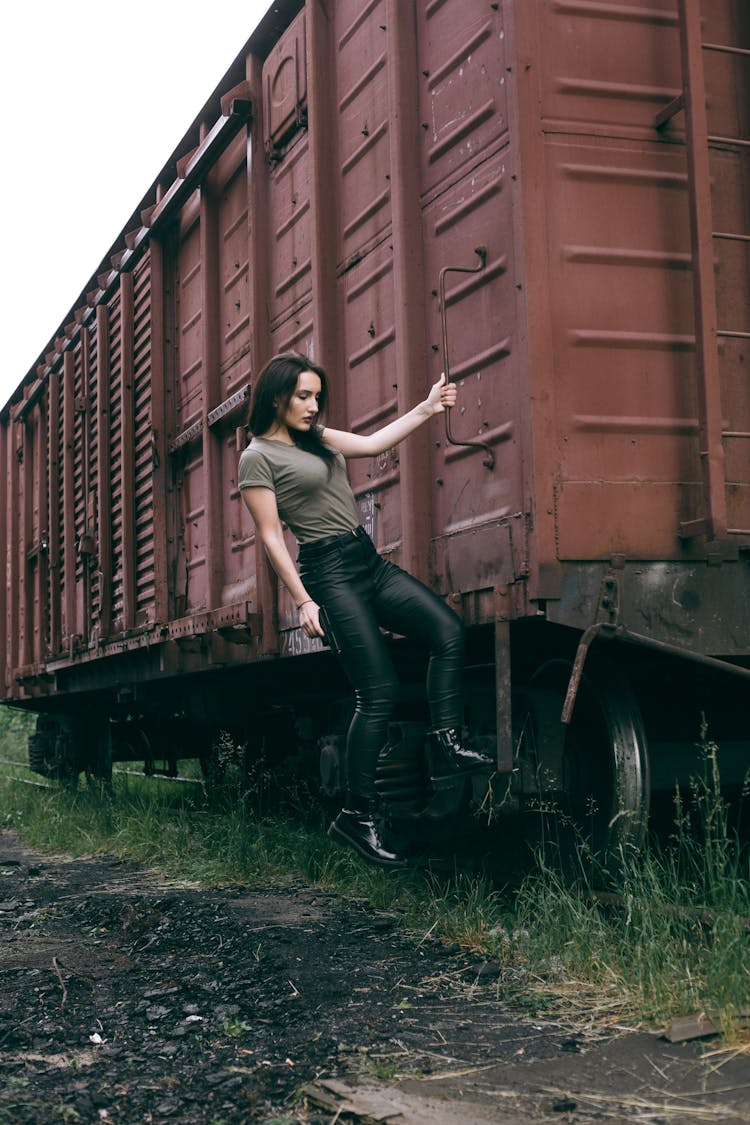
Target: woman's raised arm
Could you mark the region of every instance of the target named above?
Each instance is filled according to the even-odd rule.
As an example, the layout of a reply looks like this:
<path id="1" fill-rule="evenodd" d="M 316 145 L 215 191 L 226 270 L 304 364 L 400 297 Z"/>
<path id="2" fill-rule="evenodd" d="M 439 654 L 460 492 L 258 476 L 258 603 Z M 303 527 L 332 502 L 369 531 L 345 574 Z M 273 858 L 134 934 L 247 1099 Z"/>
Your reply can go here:
<path id="1" fill-rule="evenodd" d="M 431 389 L 426 399 L 411 410 L 380 429 L 371 434 L 363 435 L 324 427 L 323 438 L 325 443 L 350 458 L 374 456 L 395 446 L 435 414 L 442 412 L 455 404 L 457 393 L 455 385 L 446 383 L 444 373 Z"/>

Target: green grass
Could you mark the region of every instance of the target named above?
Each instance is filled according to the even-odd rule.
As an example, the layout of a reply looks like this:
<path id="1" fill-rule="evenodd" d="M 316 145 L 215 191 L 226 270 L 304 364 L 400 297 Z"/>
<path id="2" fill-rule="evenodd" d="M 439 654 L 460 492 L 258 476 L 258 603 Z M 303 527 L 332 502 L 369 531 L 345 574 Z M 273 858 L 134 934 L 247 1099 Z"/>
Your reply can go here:
<path id="1" fill-rule="evenodd" d="M 27 761 L 27 736 L 34 731 L 35 717 L 23 711 L 7 707 L 0 706 L 0 757 L 12 759 L 19 761 Z"/>
<path id="2" fill-rule="evenodd" d="M 365 865 L 349 852 L 332 846 L 325 835 L 326 819 L 305 791 L 274 808 L 265 779 L 257 775 L 253 791 L 242 793 L 231 775 L 222 794 L 209 801 L 200 785 L 182 785 L 118 775 L 110 789 L 81 780 L 77 787 L 38 789 L 3 778 L 0 766 L 0 824 L 16 829 L 31 846 L 76 855 L 112 854 L 158 868 L 173 877 L 205 885 L 237 884 L 278 885 L 304 879 L 339 895 L 368 901 L 375 908 L 396 913 L 404 932 L 417 942 L 432 938 L 455 943 L 501 965 L 497 996 L 513 994 L 534 1011 L 550 1011 L 590 1024 L 637 1022 L 659 1025 L 671 1016 L 708 1012 L 722 1027 L 729 1042 L 743 1043 L 742 1012 L 750 1009 L 750 864 L 729 825 L 727 808 L 721 796 L 717 749 L 703 734 L 704 773 L 693 780 L 688 807 L 684 796 L 676 798 L 673 834 L 666 842 L 651 844 L 642 854 L 622 854 L 606 870 L 581 842 L 574 878 L 561 876 L 547 845 L 514 895 L 496 889 L 489 875 L 458 874 L 446 879 L 425 871 L 387 872 Z M 0 710 L 0 756 L 20 760 L 25 724 Z M 600 893 L 607 884 L 618 896 Z"/>
<path id="3" fill-rule="evenodd" d="M 515 902 L 515 924 L 524 937 L 525 956 L 549 985 L 556 981 L 561 989 L 583 989 L 597 994 L 604 1004 L 609 993 L 612 1013 L 657 1022 L 674 1015 L 708 1012 L 735 1038 L 740 1037 L 743 1010 L 750 1015 L 750 859 L 730 826 L 729 809 L 722 797 L 716 746 L 702 734 L 704 772 L 691 780 L 689 815 L 684 795 L 675 794 L 673 834 L 664 842 L 651 841 L 645 851 L 611 857 L 608 870 L 580 844 L 575 880 L 563 880 L 550 860 L 541 852 L 535 872 L 526 880 Z M 617 891 L 617 897 L 600 892 L 607 882 Z"/>

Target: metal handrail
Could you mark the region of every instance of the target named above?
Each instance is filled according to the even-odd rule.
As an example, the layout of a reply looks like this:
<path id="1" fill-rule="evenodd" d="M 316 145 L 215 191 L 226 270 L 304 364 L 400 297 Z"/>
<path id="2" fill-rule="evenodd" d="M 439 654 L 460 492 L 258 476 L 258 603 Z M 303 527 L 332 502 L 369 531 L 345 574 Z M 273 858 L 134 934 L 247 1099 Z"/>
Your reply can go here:
<path id="1" fill-rule="evenodd" d="M 487 257 L 486 247 L 476 247 L 475 252 L 480 258 L 479 264 L 475 268 L 446 266 L 441 269 L 439 274 L 438 285 L 441 319 L 443 366 L 446 383 L 451 383 L 447 323 L 447 311 L 445 291 L 445 278 L 448 273 L 474 274 L 482 271 L 486 267 Z M 489 469 L 493 469 L 495 464 L 494 453 L 488 444 L 479 440 L 458 440 L 453 436 L 451 421 L 451 407 L 446 407 L 444 412 L 446 440 L 453 446 L 474 447 L 484 448 L 486 455 L 482 463 Z"/>

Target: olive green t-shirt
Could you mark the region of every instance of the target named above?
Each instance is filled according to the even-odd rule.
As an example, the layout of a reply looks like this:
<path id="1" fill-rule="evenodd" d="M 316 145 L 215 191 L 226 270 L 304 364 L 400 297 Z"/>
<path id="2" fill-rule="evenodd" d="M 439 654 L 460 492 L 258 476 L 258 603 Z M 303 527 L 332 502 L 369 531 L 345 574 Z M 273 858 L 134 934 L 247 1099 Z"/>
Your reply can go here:
<path id="1" fill-rule="evenodd" d="M 356 503 L 347 478 L 345 460 L 342 454 L 337 453 L 329 477 L 329 466 L 323 459 L 296 446 L 272 439 L 254 437 L 239 458 L 238 488 L 265 487 L 275 492 L 279 514 L 301 544 L 352 531 L 360 522 Z"/>

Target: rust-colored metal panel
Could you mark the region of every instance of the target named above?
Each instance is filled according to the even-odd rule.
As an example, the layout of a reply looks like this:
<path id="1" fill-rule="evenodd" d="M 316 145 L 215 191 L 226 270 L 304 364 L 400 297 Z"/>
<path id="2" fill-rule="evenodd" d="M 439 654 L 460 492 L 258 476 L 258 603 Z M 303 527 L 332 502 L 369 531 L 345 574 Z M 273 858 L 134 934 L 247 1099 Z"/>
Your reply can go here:
<path id="1" fill-rule="evenodd" d="M 430 0 L 416 5 L 419 39 L 418 73 L 419 77 L 419 113 L 423 191 L 430 191 L 452 178 L 463 177 L 472 166 L 479 164 L 508 139 L 507 78 L 510 71 L 501 4 Z"/>
<path id="2" fill-rule="evenodd" d="M 8 486 L 9 429 L 10 423 L 7 418 L 0 418 L 0 563 L 2 570 L 0 585 L 0 698 L 6 698 L 8 694 L 9 640 L 9 627 L 8 616 L 9 594 L 12 599 L 13 590 L 9 590 L 9 559 L 10 543 L 8 533 L 9 523 L 12 523 L 12 515 L 9 519 L 9 504 L 11 499 Z"/>
<path id="3" fill-rule="evenodd" d="M 221 414 L 210 425 L 219 464 L 218 472 L 220 482 L 216 501 L 221 510 L 223 529 L 216 543 L 217 560 L 216 603 L 222 605 L 247 597 L 247 585 L 253 569 L 245 532 L 239 526 L 237 505 L 227 501 L 227 496 L 235 496 L 237 469 L 237 427 L 245 422 L 251 373 L 252 325 L 250 307 L 250 256 L 247 151 L 247 136 L 242 132 L 219 160 L 212 176 L 216 201 L 217 253 L 217 295 L 220 323 L 218 368 L 219 372 L 218 400 L 208 405 L 212 408 L 220 408 Z"/>
<path id="4" fill-rule="evenodd" d="M 225 401 L 248 382 L 248 358 L 251 342 L 251 320 L 249 302 L 249 261 L 247 177 L 247 137 L 241 132 L 217 164 L 214 175 L 217 207 L 218 247 L 220 337 L 219 341 L 220 401 Z"/>
<path id="5" fill-rule="evenodd" d="M 202 362 L 201 339 L 203 324 L 200 245 L 199 196 L 196 192 L 181 211 L 176 286 L 178 379 L 175 408 L 175 433 L 181 433 L 201 419 L 201 366 Z"/>
<path id="6" fill-rule="evenodd" d="M 348 425 L 356 432 L 367 432 L 392 420 L 397 411 L 397 389 L 392 356 L 395 336 L 394 313 L 393 249 L 384 243 L 346 273 L 342 279 L 347 350 L 345 369 L 346 398 L 349 414 Z M 400 518 L 398 500 L 390 508 L 386 494 L 398 483 L 398 454 L 393 451 L 372 460 L 360 460 L 350 463 L 350 477 L 357 496 L 369 492 L 377 493 L 379 512 L 379 534 L 382 547 L 392 549 L 400 540 Z"/>
<path id="7" fill-rule="evenodd" d="M 500 528 L 524 511 L 524 492 L 520 394 L 524 377 L 516 351 L 517 292 L 515 282 L 512 211 L 507 151 L 500 151 L 433 200 L 424 210 L 426 271 L 433 289 L 441 268 L 478 269 L 475 274 L 446 273 L 445 315 L 449 370 L 460 387 L 459 407 L 452 412 L 451 427 L 455 440 L 484 443 L 488 445 L 449 445 L 438 422 L 432 427 L 433 452 L 430 488 L 435 498 L 436 564 L 443 588 L 453 591 L 482 590 L 512 579 L 517 566 L 507 553 L 507 533 Z M 427 295 L 425 313 L 433 349 L 431 372 L 437 378 L 442 360 L 441 313 L 436 296 Z M 474 248 L 482 246 L 486 254 L 483 265 Z M 494 457 L 494 466 L 487 468 L 488 452 Z"/>
<path id="8" fill-rule="evenodd" d="M 421 305 L 424 288 L 424 267 L 420 215 L 420 179 L 417 153 L 419 146 L 418 126 L 414 115 L 403 108 L 416 104 L 418 83 L 413 60 L 417 57 L 417 28 L 414 12 L 393 0 L 388 0 L 386 11 L 389 70 L 389 139 L 392 224 L 392 244 L 401 248 L 394 260 L 394 326 L 396 335 L 394 357 L 396 369 L 401 373 L 397 383 L 397 396 L 400 412 L 422 397 L 425 385 L 423 368 L 426 351 L 425 325 L 422 317 L 412 315 L 412 310 Z M 402 507 L 413 513 L 413 518 L 402 525 L 401 564 L 421 579 L 428 580 L 428 547 L 431 531 L 431 505 L 426 503 L 424 482 L 428 476 L 429 441 L 427 432 L 423 429 L 412 436 L 414 440 L 402 449 L 400 464 L 400 486 Z"/>
<path id="9" fill-rule="evenodd" d="M 307 80 L 305 16 L 304 10 L 286 31 L 263 65 L 263 88 L 266 99 L 266 143 L 272 170 L 269 178 L 267 199 L 270 242 L 269 267 L 269 313 L 272 329 L 280 331 L 274 351 L 300 345 L 300 336 L 289 335 L 289 327 L 279 327 L 288 320 L 289 312 L 309 297 L 312 266 L 310 240 L 310 167 L 308 138 L 304 129 Z M 263 161 L 256 152 L 251 175 L 263 175 Z"/>
<path id="10" fill-rule="evenodd" d="M 539 385 L 532 399 L 538 548 L 561 559 L 607 558 L 619 553 L 638 558 L 681 558 L 680 527 L 702 516 L 700 430 L 689 213 L 689 183 L 682 126 L 678 120 L 666 135 L 655 128 L 655 112 L 681 90 L 678 15 L 674 3 L 632 5 L 539 1 L 535 12 L 515 10 L 522 37 L 516 48 L 531 64 L 520 86 L 521 111 L 538 112 L 534 130 L 527 130 L 522 162 L 526 172 L 524 215 L 527 271 L 545 278 L 544 289 L 529 288 L 533 324 L 549 323 L 550 362 L 529 375 Z M 736 228 L 747 229 L 746 215 L 739 216 L 743 158 L 736 153 L 714 163 L 714 196 L 735 201 L 724 209 Z M 728 430 L 747 431 L 747 416 L 737 402 L 736 368 L 727 365 L 721 412 Z M 740 477 L 731 502 L 740 510 L 749 470 L 726 438 L 732 472 Z M 730 274 L 736 313 L 749 305 L 747 272 L 736 266 Z M 705 14 L 734 11 L 735 5 L 717 0 L 704 6 Z M 545 515 L 554 514 L 554 533 L 544 534 Z M 720 91 L 717 105 L 732 103 L 733 98 Z M 539 223 L 545 232 L 543 241 L 530 233 Z M 551 479 L 555 493 L 551 504 L 547 487 Z"/>
<path id="11" fill-rule="evenodd" d="M 263 161 L 262 126 L 260 116 L 255 113 L 247 136 L 246 179 L 248 226 L 250 345 L 250 375 L 258 371 L 270 350 L 270 327 L 267 304 L 269 290 L 271 232 L 268 223 L 268 205 L 269 177 L 254 174 L 258 163 Z M 245 430 L 238 427 L 235 436 L 235 448 L 231 470 L 226 475 L 233 510 L 228 519 L 228 533 L 232 540 L 233 562 L 240 572 L 238 595 L 252 601 L 263 622 L 262 649 L 264 653 L 277 652 L 278 638 L 270 564 L 251 524 L 243 518 L 243 505 L 237 487 L 237 461 L 245 436 Z M 262 64 L 258 58 L 251 56 L 246 60 L 246 73 L 255 102 L 262 101 Z"/>
<path id="12" fill-rule="evenodd" d="M 242 585 L 243 575 L 238 569 L 236 552 L 226 533 L 227 493 L 236 477 L 237 442 L 233 432 L 245 411 L 250 374 L 249 359 L 252 339 L 249 306 L 249 268 L 246 136 L 240 134 L 210 170 L 205 189 L 184 207 L 179 226 L 177 260 L 179 295 L 176 304 L 177 337 L 179 341 L 176 420 L 172 441 L 172 459 L 179 516 L 174 612 L 179 616 L 201 609 L 218 607 Z"/>
<path id="13" fill-rule="evenodd" d="M 680 156 L 592 142 L 585 145 L 547 144 L 549 276 L 554 297 L 551 322 L 555 352 L 555 402 L 558 432 L 557 511 L 560 558 L 604 557 L 628 549 L 643 557 L 667 555 L 676 548 L 678 520 L 694 518 L 700 489 L 685 490 L 677 519 L 675 486 L 664 488 L 664 482 L 699 482 L 697 403 L 693 371 L 692 297 L 687 226 L 686 176 Z M 620 534 L 608 543 L 605 523 L 597 522 L 578 538 L 577 522 L 587 507 L 586 490 L 591 492 L 593 504 L 616 511 Z M 652 482 L 654 520 L 639 518 Z M 639 483 L 638 493 L 627 493 L 631 481 Z"/>
<path id="14" fill-rule="evenodd" d="M 706 104 L 708 134 L 718 139 L 710 147 L 711 202 L 718 347 L 719 394 L 722 418 L 727 526 L 731 530 L 750 532 L 750 380 L 746 375 L 750 340 L 750 77 L 750 59 L 745 52 L 750 51 L 750 6 L 740 0 L 714 0 L 701 6 L 701 42 L 723 49 L 703 49 L 706 91 L 711 92 Z"/>
<path id="15" fill-rule="evenodd" d="M 180 539 L 178 544 L 179 558 L 175 590 L 175 614 L 180 616 L 205 606 L 205 559 L 206 542 L 204 522 L 205 504 L 202 473 L 203 467 L 203 455 L 200 446 L 192 444 L 183 450 L 177 472 L 177 488 L 179 492 L 181 524 L 179 530 Z"/>
<path id="16" fill-rule="evenodd" d="M 339 260 L 343 263 L 360 254 L 386 229 L 391 220 L 390 146 L 389 125 L 389 69 L 395 62 L 389 57 L 385 0 L 363 4 L 357 0 L 342 0 L 333 7 L 333 32 L 336 52 L 333 77 L 337 111 L 337 162 L 340 179 Z"/>
<path id="17" fill-rule="evenodd" d="M 703 483 L 702 510 L 698 518 L 679 524 L 686 538 L 700 534 L 725 538 L 727 528 L 725 474 L 716 321 L 716 289 L 714 275 L 713 226 L 710 185 L 711 176 L 707 116 L 708 89 L 705 83 L 702 41 L 700 0 L 679 0 L 678 7 L 683 86 L 680 100 L 686 128 L 686 154 L 689 190 L 690 236 L 693 266 L 693 316 L 696 347 L 695 381 L 697 386 L 699 452 Z"/>
<path id="18" fill-rule="evenodd" d="M 177 368 L 174 435 L 191 434 L 190 440 L 181 446 L 176 465 L 180 520 L 178 550 L 178 567 L 175 588 L 175 611 L 177 616 L 206 606 L 206 539 L 202 436 L 202 369 L 203 359 L 201 335 L 203 329 L 201 238 L 199 218 L 199 200 L 197 192 L 182 211 L 177 256 L 176 322 Z"/>
<path id="19" fill-rule="evenodd" d="M 266 62 L 263 78 L 263 105 L 264 139 L 267 152 L 272 156 L 283 148 L 289 137 L 305 122 L 307 95 L 306 42 L 305 13 L 304 9 L 283 37 L 272 49 Z"/>
<path id="20" fill-rule="evenodd" d="M 309 299 L 311 262 L 309 223 L 310 194 L 309 171 L 309 148 L 306 137 L 299 135 L 284 156 L 275 166 L 269 178 L 268 193 L 268 209 L 269 229 L 272 248 L 269 259 L 269 300 L 271 325 L 274 336 L 274 350 L 286 350 L 292 347 L 300 348 L 300 340 L 310 330 L 309 321 L 302 333 L 288 325 L 291 310 L 298 310 L 301 303 Z"/>
<path id="21" fill-rule="evenodd" d="M 651 140 L 654 114 L 681 89 L 677 11 L 675 0 L 644 0 L 626 4 L 615 0 L 531 0 L 538 11 L 539 49 L 536 61 L 544 78 L 542 112 L 549 132 L 589 132 L 609 137 L 646 136 Z"/>

